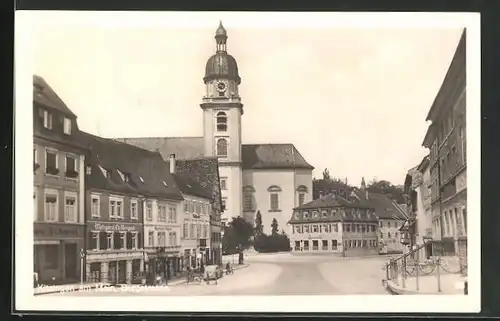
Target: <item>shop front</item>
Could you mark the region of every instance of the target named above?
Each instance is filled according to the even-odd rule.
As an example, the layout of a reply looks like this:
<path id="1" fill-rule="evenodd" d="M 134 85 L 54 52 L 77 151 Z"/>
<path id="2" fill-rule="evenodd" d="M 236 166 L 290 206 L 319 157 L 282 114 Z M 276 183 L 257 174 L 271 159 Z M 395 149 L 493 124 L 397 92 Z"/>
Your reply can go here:
<path id="1" fill-rule="evenodd" d="M 122 223 L 88 222 L 87 226 L 88 236 L 88 245 L 86 253 L 86 278 L 88 282 L 107 282 L 115 284 L 123 284 L 140 283 L 142 278 L 144 255 L 142 248 L 142 225 L 135 223 Z"/>
<path id="2" fill-rule="evenodd" d="M 38 274 L 38 279 L 40 284 L 57 284 L 79 282 L 81 274 L 81 261 L 80 252 L 84 247 L 84 226 L 76 224 L 34 222 L 34 272 Z"/>
<path id="3" fill-rule="evenodd" d="M 181 273 L 183 265 L 183 257 L 180 256 L 178 252 L 178 247 L 158 247 L 156 248 L 147 250 L 146 254 L 147 258 L 145 262 L 146 279 L 149 284 L 154 283 L 156 279 L 162 282 L 167 282 Z"/>

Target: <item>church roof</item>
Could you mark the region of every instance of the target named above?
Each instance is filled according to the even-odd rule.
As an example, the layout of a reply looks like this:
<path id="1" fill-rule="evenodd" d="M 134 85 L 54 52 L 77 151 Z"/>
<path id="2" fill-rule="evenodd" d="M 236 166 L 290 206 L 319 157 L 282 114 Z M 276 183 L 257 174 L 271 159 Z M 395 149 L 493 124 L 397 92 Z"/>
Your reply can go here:
<path id="1" fill-rule="evenodd" d="M 179 189 L 173 177 L 169 172 L 169 168 L 159 153 L 146 150 L 127 144 L 108 139 L 103 138 L 80 131 L 77 137 L 81 143 L 88 147 L 90 154 L 86 159 L 86 163 L 91 166 L 91 174 L 87 176 L 86 182 L 90 188 L 101 189 L 114 192 L 177 200 L 182 200 L 183 198 Z"/>
<path id="2" fill-rule="evenodd" d="M 51 108 L 57 110 L 68 116 L 77 117 L 67 106 L 44 79 L 37 75 L 33 75 L 33 101 L 42 105 L 46 107 Z"/>
<path id="3" fill-rule="evenodd" d="M 307 162 L 293 144 L 242 144 L 242 169 L 298 169 L 302 168 L 311 170 L 315 168 Z M 134 145 L 152 151 L 159 151 L 165 160 L 169 159 L 170 154 L 175 154 L 177 159 L 190 159 L 203 157 L 204 153 L 204 142 L 203 137 L 147 137 L 143 138 L 116 138 L 116 140 L 122 142 Z"/>
<path id="4" fill-rule="evenodd" d="M 379 193 L 368 192 L 368 198 L 365 190 L 356 189 L 352 192 L 358 200 L 365 205 L 370 207 L 375 208 L 375 214 L 381 219 L 393 219 L 404 220 L 405 218 L 401 208 L 393 201 L 383 194 Z"/>
<path id="5" fill-rule="evenodd" d="M 242 159 L 243 163 L 242 165 L 243 169 L 297 169 L 302 168 L 311 170 L 315 168 L 307 162 L 293 144 L 252 144 L 246 145 L 245 143 L 242 147 Z"/>

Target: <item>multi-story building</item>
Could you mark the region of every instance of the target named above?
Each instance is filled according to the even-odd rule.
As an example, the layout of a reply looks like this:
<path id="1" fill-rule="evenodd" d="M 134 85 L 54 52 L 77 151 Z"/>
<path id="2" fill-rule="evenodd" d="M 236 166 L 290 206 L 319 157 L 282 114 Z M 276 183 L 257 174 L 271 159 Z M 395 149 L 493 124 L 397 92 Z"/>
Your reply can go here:
<path id="1" fill-rule="evenodd" d="M 379 253 L 403 253 L 403 247 L 400 241 L 400 237 L 399 230 L 404 222 L 407 215 L 401 207 L 395 202 L 390 199 L 385 195 L 380 193 L 369 192 L 363 179 L 360 188 L 352 191 L 351 196 L 356 198 L 364 205 L 375 209 L 375 214 L 378 221 L 378 226 L 377 230 Z"/>
<path id="2" fill-rule="evenodd" d="M 429 159 L 429 166 L 431 185 L 431 203 L 433 238 L 437 240 L 443 240 L 443 254 L 456 254 L 457 240 L 462 237 L 466 238 L 467 230 L 467 188 L 466 169 L 467 165 L 466 146 L 466 31 L 464 30 L 449 68 L 439 91 L 429 111 L 426 120 L 432 122 L 428 129 L 422 145 L 430 150 Z"/>
<path id="3" fill-rule="evenodd" d="M 71 111 L 48 84 L 40 76 L 33 76 L 33 120 L 34 142 L 33 152 L 34 162 L 34 188 L 33 192 L 34 210 L 34 272 L 38 274 L 38 279 L 41 284 L 79 281 L 81 277 L 81 258 L 80 253 L 84 251 L 84 231 L 85 227 L 84 210 L 85 177 L 84 164 L 86 151 L 76 138 L 78 134 L 77 116 Z"/>
<path id="4" fill-rule="evenodd" d="M 210 218 L 212 195 L 212 190 L 210 185 L 205 182 L 199 182 L 188 172 L 176 172 L 177 162 L 173 153 L 169 160 L 170 171 L 182 193 L 183 197 L 183 205 L 180 214 L 180 220 L 182 225 L 181 240 L 181 251 L 183 254 L 183 267 L 187 266 L 194 268 L 207 264 L 210 254 Z"/>
<path id="5" fill-rule="evenodd" d="M 294 209 L 294 213 L 289 223 L 292 227 L 291 239 L 292 252 L 299 252 L 328 253 L 342 255 L 364 255 L 377 253 L 377 220 L 374 209 L 361 203 L 355 198 L 347 199 L 331 193 Z"/>
<path id="6" fill-rule="evenodd" d="M 412 174 L 412 191 L 415 195 L 415 200 L 413 205 L 412 203 L 412 213 L 416 219 L 415 224 L 415 242 L 417 246 L 423 244 L 429 240 L 432 240 L 433 236 L 432 229 L 432 218 L 430 197 L 431 195 L 430 191 L 431 185 L 429 167 L 429 157 L 425 156 L 420 163 L 411 174 Z M 424 250 L 419 251 L 421 260 L 425 259 L 433 255 L 433 251 L 432 244 L 429 243 Z"/>
<path id="7" fill-rule="evenodd" d="M 166 264 L 156 264 L 156 258 L 166 253 L 175 253 L 179 251 L 178 240 L 167 241 L 167 237 L 174 238 L 165 231 L 172 231 L 171 226 L 175 216 L 175 211 L 169 209 L 168 204 L 173 204 L 174 210 L 182 199 L 181 195 L 163 160 L 161 155 L 126 144 L 80 132 L 80 141 L 90 149 L 90 155 L 87 160 L 87 239 L 86 264 L 88 281 L 97 281 L 117 283 L 129 283 L 140 281 L 143 271 L 166 275 Z M 146 238 L 151 231 L 156 232 L 156 243 L 152 243 Z M 153 223 L 148 225 L 144 231 L 144 222 Z M 151 267 L 146 266 L 149 261 Z M 175 234 L 175 223 L 173 229 Z"/>
<path id="8" fill-rule="evenodd" d="M 193 249 L 197 249 L 205 263 L 219 265 L 222 261 L 222 223 L 221 221 L 222 205 L 221 191 L 218 168 L 218 161 L 216 157 L 199 157 L 193 159 L 175 160 L 175 176 L 183 190 L 186 194 L 185 198 L 191 199 L 191 202 L 201 202 L 207 204 L 208 206 L 206 215 L 202 206 L 202 215 L 199 216 L 195 207 L 195 213 L 190 207 L 188 200 L 187 210 L 184 202 L 184 210 L 186 220 L 183 226 L 184 234 L 183 247 L 183 252 L 186 258 L 189 249 L 192 257 Z M 198 224 L 197 221 L 204 226 L 202 232 L 206 227 L 207 218 L 209 227 L 209 236 L 203 236 L 193 245 L 193 238 L 185 238 L 193 235 L 191 224 Z M 195 235 L 198 235 L 195 229 Z M 170 164 L 174 163 L 170 160 Z"/>

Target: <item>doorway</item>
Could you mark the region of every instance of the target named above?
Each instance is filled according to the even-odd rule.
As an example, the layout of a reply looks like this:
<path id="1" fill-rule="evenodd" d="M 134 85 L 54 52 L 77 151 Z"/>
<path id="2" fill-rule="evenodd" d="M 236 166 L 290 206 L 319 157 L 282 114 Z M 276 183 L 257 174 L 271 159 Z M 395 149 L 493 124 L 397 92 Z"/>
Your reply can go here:
<path id="1" fill-rule="evenodd" d="M 65 243 L 64 249 L 65 248 L 64 254 L 65 256 L 65 278 L 68 279 L 77 279 L 78 277 L 77 248 L 77 244 L 75 243 Z"/>

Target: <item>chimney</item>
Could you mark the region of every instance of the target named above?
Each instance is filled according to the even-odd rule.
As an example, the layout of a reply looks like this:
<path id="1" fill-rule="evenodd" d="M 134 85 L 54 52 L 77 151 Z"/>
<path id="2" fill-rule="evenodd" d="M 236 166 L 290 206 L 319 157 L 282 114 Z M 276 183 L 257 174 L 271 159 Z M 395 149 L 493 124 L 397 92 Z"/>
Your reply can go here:
<path id="1" fill-rule="evenodd" d="M 170 154 L 170 163 L 169 161 L 170 169 L 170 173 L 173 174 L 175 173 L 176 165 L 176 163 L 175 154 Z"/>

